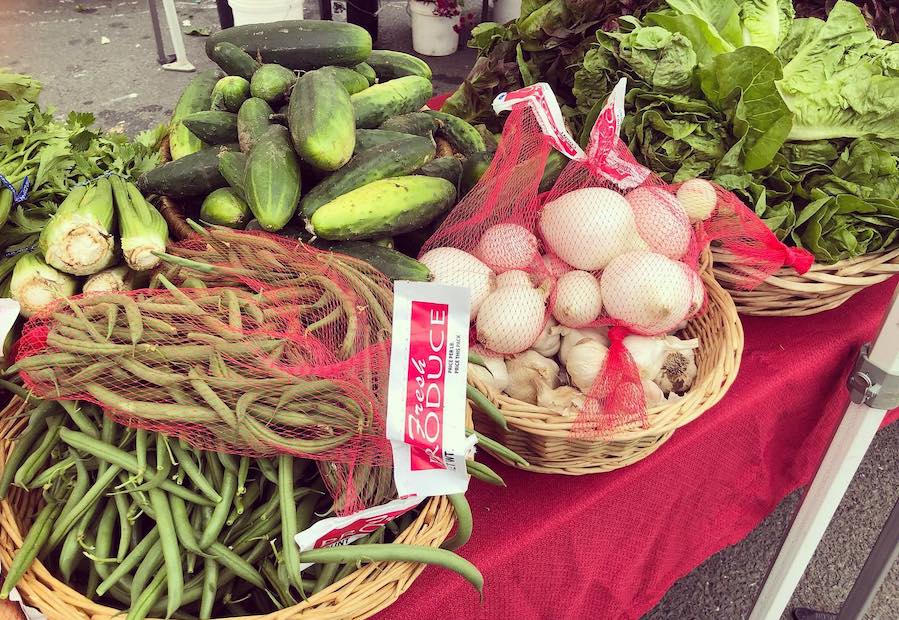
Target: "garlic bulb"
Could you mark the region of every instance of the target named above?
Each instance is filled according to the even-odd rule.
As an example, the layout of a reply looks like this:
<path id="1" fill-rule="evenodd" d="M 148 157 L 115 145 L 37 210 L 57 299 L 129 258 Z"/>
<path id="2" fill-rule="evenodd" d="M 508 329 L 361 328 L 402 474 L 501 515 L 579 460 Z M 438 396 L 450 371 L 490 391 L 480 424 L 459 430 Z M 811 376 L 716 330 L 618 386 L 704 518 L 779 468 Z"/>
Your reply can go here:
<path id="1" fill-rule="evenodd" d="M 540 386 L 546 384 L 551 390 L 559 385 L 559 367 L 556 362 L 541 355 L 535 351 L 529 350 L 508 360 L 506 364 L 509 377 L 509 382 L 505 391 L 512 398 L 533 404 L 537 404 L 537 394 Z"/>
<path id="2" fill-rule="evenodd" d="M 501 392 L 505 390 L 508 384 L 509 380 L 505 362 L 501 357 L 487 355 L 479 351 L 478 352 L 484 362 L 485 366 L 471 363 L 468 364 L 468 373 L 474 376 L 482 383 L 489 386 L 495 390 Z"/>
<path id="3" fill-rule="evenodd" d="M 669 351 L 665 357 L 660 370 L 654 380 L 665 393 L 683 393 L 689 390 L 695 380 L 698 371 L 695 361 L 695 349 Z"/>
<path id="4" fill-rule="evenodd" d="M 608 331 L 608 327 L 604 326 L 592 328 L 578 328 L 578 329 L 561 326 L 551 328 L 550 332 L 561 336 L 561 343 L 559 353 L 559 357 L 562 363 L 566 365 L 568 351 L 579 341 L 584 338 L 590 338 L 595 340 L 607 347 L 610 344 L 607 335 Z"/>
<path id="5" fill-rule="evenodd" d="M 549 317 L 543 330 L 540 335 L 534 343 L 531 348 L 543 356 L 548 358 L 557 354 L 561 346 L 561 335 L 552 329 L 558 325 L 553 317 Z"/>
<path id="6" fill-rule="evenodd" d="M 496 389 L 494 375 L 485 367 L 471 362 L 468 363 L 467 372 L 469 376 L 474 378 L 480 383 L 491 388 Z"/>
<path id="7" fill-rule="evenodd" d="M 661 388 L 657 384 L 650 380 L 642 378 L 641 383 L 643 387 L 645 405 L 647 409 L 657 406 L 666 401 L 665 396 Z"/>
<path id="8" fill-rule="evenodd" d="M 673 352 L 693 350 L 699 346 L 699 339 L 682 340 L 674 336 L 650 336 L 628 335 L 623 340 L 623 344 L 627 348 L 637 367 L 641 378 L 652 380 L 659 374 L 668 355 Z"/>
<path id="9" fill-rule="evenodd" d="M 565 365 L 572 383 L 584 393 L 589 393 L 595 381 L 605 362 L 609 349 L 596 340 L 589 338 L 583 338 L 576 343 L 567 353 Z"/>
<path id="10" fill-rule="evenodd" d="M 566 416 L 572 416 L 582 409 L 586 401 L 586 395 L 576 388 L 571 386 L 563 385 L 554 389 L 545 383 L 541 383 L 537 395 L 537 405 L 543 407 L 547 408 Z"/>

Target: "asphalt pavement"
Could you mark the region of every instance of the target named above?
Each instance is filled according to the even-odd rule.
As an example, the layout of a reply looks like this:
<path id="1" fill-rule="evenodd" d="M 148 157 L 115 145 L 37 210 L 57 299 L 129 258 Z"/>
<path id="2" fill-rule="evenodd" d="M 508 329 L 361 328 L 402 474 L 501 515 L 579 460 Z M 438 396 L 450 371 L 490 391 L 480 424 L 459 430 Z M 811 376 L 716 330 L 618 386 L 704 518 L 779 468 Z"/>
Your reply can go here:
<path id="1" fill-rule="evenodd" d="M 0 0 L 0 66 L 32 75 L 44 83 L 43 101 L 63 112 L 70 110 L 93 111 L 101 127 L 118 129 L 131 134 L 166 120 L 192 74 L 166 71 L 159 67 L 146 0 L 107 1 L 71 0 Z M 849 590 L 880 529 L 899 494 L 899 423 L 879 432 L 795 595 L 790 605 L 836 611 Z M 642 620 L 740 620 L 746 617 L 801 497 L 798 491 L 786 498 L 771 515 L 741 542 L 718 553 L 675 584 L 660 603 Z M 381 4 L 378 48 L 411 51 L 411 36 L 405 1 L 386 0 Z M 451 57 L 427 59 L 434 71 L 435 93 L 450 91 L 466 75 L 475 55 L 464 47 Z M 867 616 L 867 620 L 899 620 L 899 564 L 893 568 Z M 187 22 L 183 29 L 219 27 L 215 3 L 209 0 L 175 2 L 180 19 Z M 188 59 L 199 68 L 213 67 L 203 53 L 204 37 L 185 35 Z M 307 3 L 306 18 L 318 17 L 318 3 Z"/>

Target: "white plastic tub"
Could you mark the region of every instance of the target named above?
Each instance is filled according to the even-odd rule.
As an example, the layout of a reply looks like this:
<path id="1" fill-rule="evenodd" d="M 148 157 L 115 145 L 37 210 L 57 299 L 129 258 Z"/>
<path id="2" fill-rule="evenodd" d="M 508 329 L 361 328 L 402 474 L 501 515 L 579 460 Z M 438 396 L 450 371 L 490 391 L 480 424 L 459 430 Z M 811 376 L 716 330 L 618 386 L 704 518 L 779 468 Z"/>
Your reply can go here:
<path id="1" fill-rule="evenodd" d="M 444 17 L 433 14 L 436 4 L 424 2 L 417 0 L 409 0 L 409 8 L 412 25 L 413 47 L 414 51 L 420 54 L 430 56 L 447 56 L 456 52 L 459 44 L 459 34 L 453 29 L 459 22 L 458 16 L 452 17 Z"/>
<path id="2" fill-rule="evenodd" d="M 521 12 L 521 0 L 495 0 L 493 10 L 493 21 L 502 24 L 504 24 L 519 17 Z"/>
<path id="3" fill-rule="evenodd" d="M 232 10 L 235 26 L 247 24 L 274 22 L 289 19 L 303 19 L 304 0 L 227 0 Z"/>

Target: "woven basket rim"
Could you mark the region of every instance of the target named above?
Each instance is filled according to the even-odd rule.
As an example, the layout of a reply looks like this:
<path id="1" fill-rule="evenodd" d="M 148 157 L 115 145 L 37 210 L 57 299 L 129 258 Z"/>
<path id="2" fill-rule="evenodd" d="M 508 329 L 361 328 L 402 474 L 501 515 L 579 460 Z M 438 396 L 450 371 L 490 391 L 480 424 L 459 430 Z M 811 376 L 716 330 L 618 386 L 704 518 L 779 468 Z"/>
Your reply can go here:
<path id="1" fill-rule="evenodd" d="M 899 273 L 899 248 L 888 251 L 865 254 L 831 264 L 814 263 L 808 272 L 800 275 L 791 268 L 781 268 L 752 290 L 740 289 L 739 268 L 731 269 L 732 255 L 718 248 L 713 248 L 714 274 L 719 283 L 730 293 L 740 314 L 763 316 L 806 316 L 838 307 L 852 296 L 868 287 L 884 282 Z"/>
<path id="2" fill-rule="evenodd" d="M 644 428 L 622 429 L 607 438 L 594 441 L 600 443 L 628 442 L 668 434 L 690 422 L 709 409 L 723 397 L 735 379 L 738 372 L 744 343 L 743 329 L 732 300 L 726 291 L 719 285 L 708 271 L 702 271 L 701 276 L 706 286 L 709 302 L 707 313 L 717 313 L 725 327 L 715 335 L 716 339 L 713 343 L 700 343 L 700 351 L 707 352 L 711 350 L 718 354 L 710 372 L 698 377 L 692 388 L 680 399 L 647 410 L 648 427 Z M 575 418 L 563 416 L 556 411 L 514 399 L 504 394 L 498 394 L 473 378 L 474 386 L 485 392 L 499 408 L 510 427 L 523 433 L 558 439 L 569 439 Z M 556 471 L 549 467 L 536 468 L 532 466 L 524 468 L 536 471 Z M 579 444 L 589 443 L 594 440 L 570 440 Z"/>
<path id="3" fill-rule="evenodd" d="M 267 614 L 215 620 L 291 620 L 305 618 L 320 620 L 360 620 L 370 617 L 396 601 L 424 569 L 424 565 L 405 562 L 376 562 L 368 564 L 297 605 Z M 122 610 L 96 603 L 56 578 L 39 560 L 35 561 L 16 586 L 25 601 L 48 616 L 48 620 L 107 620 L 115 617 L 124 618 Z M 426 502 L 420 514 L 399 536 L 395 542 L 439 547 L 448 537 L 455 523 L 454 509 L 445 497 L 430 497 Z M 22 503 L 35 505 L 34 491 L 27 493 L 16 487 L 0 505 L 0 564 L 7 567 L 21 545 L 24 533 L 17 510 L 23 510 Z M 13 440 L 7 439 L 25 420 L 17 415 L 24 404 L 17 396 L 0 413 L 0 465 L 5 465 Z"/>

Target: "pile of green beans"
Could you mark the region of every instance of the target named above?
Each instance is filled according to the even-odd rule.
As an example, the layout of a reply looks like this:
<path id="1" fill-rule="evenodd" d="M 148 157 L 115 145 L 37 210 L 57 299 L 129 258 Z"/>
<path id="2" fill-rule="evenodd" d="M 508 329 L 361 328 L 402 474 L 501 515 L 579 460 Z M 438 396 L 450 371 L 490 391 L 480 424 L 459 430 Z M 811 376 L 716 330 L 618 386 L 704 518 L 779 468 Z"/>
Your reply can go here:
<path id="1" fill-rule="evenodd" d="M 456 535 L 440 549 L 391 542 L 416 518 L 413 511 L 349 546 L 300 553 L 293 536 L 335 510 L 314 462 L 285 455 L 258 459 L 198 450 L 177 439 L 119 425 L 88 403 L 32 401 L 26 428 L 20 434 L 0 476 L 0 497 L 6 497 L 11 486 L 42 491 L 45 502 L 0 585 L 0 597 L 6 597 L 36 557 L 86 597 L 129 609 L 126 620 L 139 620 L 149 615 L 182 618 L 202 618 L 266 613 L 294 605 L 352 573 L 364 562 L 388 560 L 433 563 L 458 572 L 480 591 L 483 580 L 475 567 L 450 551 L 465 543 L 471 532 L 471 512 L 463 495 L 450 497 L 459 521 Z M 301 574 L 300 562 L 315 563 Z"/>

